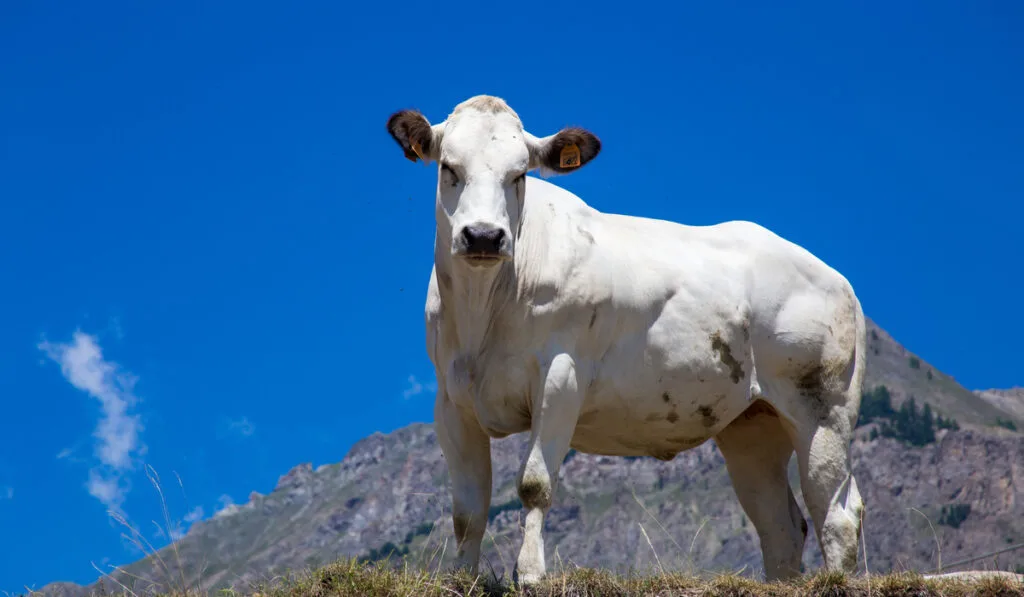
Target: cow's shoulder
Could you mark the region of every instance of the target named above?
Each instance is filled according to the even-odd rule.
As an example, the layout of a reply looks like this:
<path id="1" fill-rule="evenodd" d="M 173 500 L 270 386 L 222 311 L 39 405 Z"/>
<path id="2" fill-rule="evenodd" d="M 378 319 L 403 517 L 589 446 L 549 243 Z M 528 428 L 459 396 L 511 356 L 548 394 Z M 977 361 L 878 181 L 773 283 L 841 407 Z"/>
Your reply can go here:
<path id="1" fill-rule="evenodd" d="M 592 230 L 597 212 L 574 193 L 542 179 L 527 177 L 524 225 L 517 248 L 516 269 L 519 294 L 534 316 L 564 310 L 572 301 L 566 301 L 572 293 L 587 287 L 588 283 L 581 284 L 581 278 L 585 273 L 596 242 Z"/>

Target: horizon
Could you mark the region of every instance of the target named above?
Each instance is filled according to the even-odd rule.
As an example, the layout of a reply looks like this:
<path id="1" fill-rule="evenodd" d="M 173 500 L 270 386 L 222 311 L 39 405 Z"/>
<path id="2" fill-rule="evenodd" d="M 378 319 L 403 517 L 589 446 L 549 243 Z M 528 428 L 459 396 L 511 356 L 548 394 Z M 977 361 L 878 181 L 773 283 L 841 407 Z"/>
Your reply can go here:
<path id="1" fill-rule="evenodd" d="M 129 563 L 144 555 L 123 541 L 107 509 L 121 510 L 157 548 L 254 491 L 266 494 L 296 464 L 339 462 L 358 439 L 418 422 L 431 423 L 436 380 L 424 346 L 423 309 L 432 260 L 435 168 L 407 161 L 384 127 L 390 113 L 413 107 L 437 124 L 462 100 L 481 93 L 503 97 L 534 135 L 548 135 L 567 125 L 583 125 L 603 141 L 600 156 L 576 173 L 546 178 L 600 210 L 701 225 L 733 220 L 752 220 L 807 249 L 850 280 L 867 316 L 901 344 L 971 391 L 1024 386 L 1020 342 L 1024 326 L 1014 307 L 1024 288 L 1020 275 L 1024 147 L 1024 47 L 1022 6 L 918 3 L 896 6 L 823 6 L 807 2 L 791 7 L 671 6 L 657 10 L 576 12 L 573 6 L 511 12 L 488 6 L 446 11 L 440 20 L 428 8 L 361 7 L 361 14 L 323 2 L 276 10 L 270 4 L 60 6 L 8 3 L 0 12 L 0 107 L 5 123 L 0 152 L 0 277 L 8 282 L 0 324 L 0 394 L 10 409 L 0 426 L 10 448 L 0 454 L 0 591 L 19 592 L 58 580 L 89 584 L 111 565 Z M 150 521 L 162 520 L 158 496 L 145 476 L 149 466 L 159 474 L 176 526 L 158 532 Z"/>

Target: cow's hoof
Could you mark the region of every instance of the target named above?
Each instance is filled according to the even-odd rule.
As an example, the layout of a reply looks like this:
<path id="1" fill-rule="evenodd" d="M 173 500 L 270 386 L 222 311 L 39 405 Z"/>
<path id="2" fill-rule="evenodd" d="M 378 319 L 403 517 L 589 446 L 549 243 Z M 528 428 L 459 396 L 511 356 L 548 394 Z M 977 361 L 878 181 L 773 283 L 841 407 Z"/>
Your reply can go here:
<path id="1" fill-rule="evenodd" d="M 539 583 L 543 577 L 543 573 L 533 573 L 529 572 L 521 573 L 518 562 L 514 566 L 512 573 L 512 580 L 514 585 L 526 587 L 533 586 Z"/>

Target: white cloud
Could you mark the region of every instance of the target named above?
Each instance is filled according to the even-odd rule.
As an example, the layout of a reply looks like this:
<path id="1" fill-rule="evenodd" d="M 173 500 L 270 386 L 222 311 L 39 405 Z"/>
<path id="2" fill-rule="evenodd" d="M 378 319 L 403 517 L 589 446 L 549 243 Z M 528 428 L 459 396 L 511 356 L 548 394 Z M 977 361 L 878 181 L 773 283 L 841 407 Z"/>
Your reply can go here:
<path id="1" fill-rule="evenodd" d="M 205 513 L 203 506 L 197 506 L 186 514 L 183 520 L 175 522 L 173 527 L 169 528 L 169 532 L 154 521 L 156 528 L 154 535 L 157 539 L 169 538 L 171 542 L 175 542 L 185 537 L 187 534 L 191 525 L 203 519 Z"/>
<path id="2" fill-rule="evenodd" d="M 213 517 L 216 518 L 233 514 L 240 510 L 240 507 L 234 503 L 233 499 L 229 495 L 225 494 L 218 499 L 218 501 L 220 508 L 215 511 Z"/>
<path id="3" fill-rule="evenodd" d="M 170 529 L 169 537 L 172 542 L 178 541 L 186 536 L 191 526 L 196 522 L 202 520 L 205 514 L 203 506 L 197 506 L 186 514 L 182 522 L 176 523 L 174 527 Z"/>
<path id="4" fill-rule="evenodd" d="M 253 424 L 247 417 L 244 416 L 239 419 L 231 420 L 229 422 L 229 429 L 234 432 L 244 437 L 248 437 L 254 434 L 255 430 L 255 426 Z"/>
<path id="5" fill-rule="evenodd" d="M 423 391 L 423 387 L 421 383 L 417 381 L 416 377 L 413 375 L 409 375 L 409 386 L 403 393 L 404 398 L 408 399 L 414 396 L 421 394 Z"/>
<path id="6" fill-rule="evenodd" d="M 406 400 L 426 392 L 436 392 L 437 388 L 436 381 L 431 381 L 424 384 L 419 381 L 414 375 L 410 375 L 408 379 L 409 386 L 403 391 L 403 396 Z"/>
<path id="7" fill-rule="evenodd" d="M 1 488 L 0 489 L 0 500 L 6 499 L 7 500 L 12 500 L 14 497 L 14 488 L 10 486 L 6 486 Z"/>
<path id="8" fill-rule="evenodd" d="M 187 531 L 185 530 L 179 525 L 172 529 L 170 533 L 170 540 L 173 542 L 179 541 L 181 539 L 186 535 Z"/>
<path id="9" fill-rule="evenodd" d="M 95 439 L 94 454 L 98 462 L 90 471 L 86 486 L 90 494 L 112 510 L 119 510 L 130 488 L 130 483 L 124 474 L 134 469 L 136 459 L 145 453 L 145 447 L 139 438 L 143 427 L 139 415 L 131 412 L 138 401 L 133 391 L 137 378 L 128 372 L 121 371 L 117 364 L 105 360 L 95 337 L 76 330 L 70 344 L 41 341 L 37 347 L 61 367 L 62 374 L 70 384 L 98 401 L 101 408 L 101 416 L 93 433 Z M 57 457 L 64 458 L 72 453 L 64 449 Z"/>
<path id="10" fill-rule="evenodd" d="M 183 520 L 190 525 L 193 523 L 203 519 L 204 515 L 204 509 L 202 506 L 198 506 L 187 513 Z"/>
<path id="11" fill-rule="evenodd" d="M 76 464 L 84 463 L 88 462 L 88 457 L 83 457 L 81 454 L 82 440 L 72 445 L 64 448 L 57 453 L 55 457 L 56 459 L 65 461 Z"/>
<path id="12" fill-rule="evenodd" d="M 126 495 L 130 489 L 130 483 L 118 474 L 107 473 L 98 466 L 89 471 L 89 475 L 86 485 L 89 494 L 111 509 L 118 511 Z"/>

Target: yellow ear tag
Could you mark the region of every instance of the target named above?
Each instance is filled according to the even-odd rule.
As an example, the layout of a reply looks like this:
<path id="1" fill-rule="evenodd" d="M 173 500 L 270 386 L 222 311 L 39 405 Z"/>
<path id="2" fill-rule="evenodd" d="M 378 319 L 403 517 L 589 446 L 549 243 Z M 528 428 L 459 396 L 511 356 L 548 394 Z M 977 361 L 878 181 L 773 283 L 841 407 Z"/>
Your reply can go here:
<path id="1" fill-rule="evenodd" d="M 411 144 L 411 149 L 419 158 L 425 162 L 427 161 L 422 152 L 422 150 L 418 142 L 413 141 Z"/>
<path id="2" fill-rule="evenodd" d="M 580 166 L 581 153 L 576 143 L 564 146 L 560 154 L 560 168 L 574 168 Z"/>

